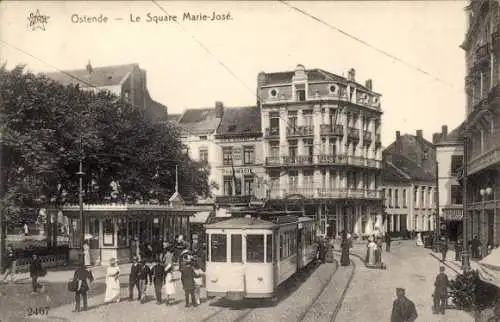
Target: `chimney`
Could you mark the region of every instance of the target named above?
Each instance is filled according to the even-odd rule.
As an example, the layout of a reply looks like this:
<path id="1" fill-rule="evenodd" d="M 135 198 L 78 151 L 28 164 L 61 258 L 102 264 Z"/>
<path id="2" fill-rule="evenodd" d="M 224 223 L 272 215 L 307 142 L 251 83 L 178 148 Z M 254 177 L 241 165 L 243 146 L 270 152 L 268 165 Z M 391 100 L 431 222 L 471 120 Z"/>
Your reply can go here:
<path id="1" fill-rule="evenodd" d="M 423 131 L 420 129 L 416 131 L 416 136 L 420 138 L 424 137 L 423 136 Z"/>
<path id="2" fill-rule="evenodd" d="M 400 138 L 400 131 L 396 131 L 396 140 L 399 140 Z"/>
<path id="3" fill-rule="evenodd" d="M 395 143 L 395 152 L 396 154 L 400 154 L 402 153 L 401 149 L 402 151 L 400 136 L 401 138 L 400 131 L 396 131 L 396 139 L 394 145 Z"/>
<path id="4" fill-rule="evenodd" d="M 224 113 L 223 102 L 217 101 L 215 103 L 215 110 L 216 118 L 222 118 Z"/>
<path id="5" fill-rule="evenodd" d="M 356 69 L 353 68 L 349 69 L 348 74 L 348 80 L 354 82 L 355 82 L 355 70 Z"/>
<path id="6" fill-rule="evenodd" d="M 370 90 L 372 90 L 373 85 L 372 84 L 372 79 L 369 79 L 365 81 L 365 87 L 366 87 Z"/>
<path id="7" fill-rule="evenodd" d="M 442 125 L 442 133 L 443 137 L 446 137 L 448 133 L 448 130 L 447 125 Z"/>
<path id="8" fill-rule="evenodd" d="M 441 135 L 440 133 L 434 133 L 433 135 L 432 142 L 433 144 L 437 144 L 439 142 Z"/>

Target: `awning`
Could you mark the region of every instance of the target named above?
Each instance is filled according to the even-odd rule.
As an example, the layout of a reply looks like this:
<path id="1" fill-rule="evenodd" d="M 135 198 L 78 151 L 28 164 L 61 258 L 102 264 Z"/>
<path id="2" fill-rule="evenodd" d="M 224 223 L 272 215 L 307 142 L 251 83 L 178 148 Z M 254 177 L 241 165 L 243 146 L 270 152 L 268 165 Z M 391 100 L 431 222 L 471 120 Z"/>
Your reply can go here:
<path id="1" fill-rule="evenodd" d="M 496 286 L 500 288 L 500 248 L 496 248 L 491 251 L 491 253 L 479 262 L 479 276 L 481 280 L 488 283 Z"/>
<path id="2" fill-rule="evenodd" d="M 442 209 L 443 213 L 444 220 L 453 221 L 461 221 L 463 218 L 463 207 L 460 205 L 456 205 L 458 206 L 444 208 Z"/>
<path id="3" fill-rule="evenodd" d="M 190 223 L 193 224 L 205 224 L 207 221 L 210 215 L 210 211 L 202 211 L 204 212 L 199 212 L 195 213 L 191 218 L 190 216 Z"/>

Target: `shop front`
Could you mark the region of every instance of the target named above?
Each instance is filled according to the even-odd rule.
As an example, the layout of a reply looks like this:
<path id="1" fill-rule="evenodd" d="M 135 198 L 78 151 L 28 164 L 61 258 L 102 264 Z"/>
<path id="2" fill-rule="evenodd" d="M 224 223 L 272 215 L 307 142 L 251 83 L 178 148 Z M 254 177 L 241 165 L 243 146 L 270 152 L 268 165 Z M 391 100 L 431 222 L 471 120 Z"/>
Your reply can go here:
<path id="1" fill-rule="evenodd" d="M 129 261 L 134 253 L 136 242 L 172 241 L 180 234 L 184 235 L 186 240 L 190 241 L 190 217 L 200 210 L 193 207 L 174 207 L 162 205 L 131 205 L 127 204 L 115 205 L 84 205 L 83 213 L 85 226 L 84 231 L 85 238 L 90 247 L 90 254 L 92 265 L 106 264 L 112 257 L 121 263 Z M 78 206 L 67 206 L 63 208 L 63 214 L 70 220 L 70 261 L 77 262 L 82 249 L 81 238 L 80 210 Z"/>

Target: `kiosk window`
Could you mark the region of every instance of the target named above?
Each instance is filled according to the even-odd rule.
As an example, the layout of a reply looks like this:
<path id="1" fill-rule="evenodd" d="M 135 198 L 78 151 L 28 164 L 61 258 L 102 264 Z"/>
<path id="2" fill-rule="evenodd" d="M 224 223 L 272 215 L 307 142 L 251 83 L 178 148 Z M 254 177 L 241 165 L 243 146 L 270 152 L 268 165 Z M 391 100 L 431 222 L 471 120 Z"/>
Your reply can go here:
<path id="1" fill-rule="evenodd" d="M 225 234 L 212 234 L 211 237 L 211 261 L 214 262 L 226 262 L 227 260 L 227 238 Z"/>
<path id="2" fill-rule="evenodd" d="M 242 261 L 242 235 L 240 234 L 232 234 L 231 237 L 231 262 L 234 263 L 241 263 Z"/>

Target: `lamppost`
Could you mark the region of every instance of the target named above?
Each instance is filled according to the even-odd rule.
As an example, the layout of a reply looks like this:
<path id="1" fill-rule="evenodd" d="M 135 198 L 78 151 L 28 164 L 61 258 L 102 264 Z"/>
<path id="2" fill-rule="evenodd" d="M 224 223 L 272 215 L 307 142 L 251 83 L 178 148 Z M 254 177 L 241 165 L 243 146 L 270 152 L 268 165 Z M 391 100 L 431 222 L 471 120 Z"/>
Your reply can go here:
<path id="1" fill-rule="evenodd" d="M 435 193 L 435 228 L 434 226 L 435 232 L 435 238 L 433 248 L 434 251 L 439 251 L 438 244 L 440 240 L 440 230 L 441 228 L 439 202 L 439 164 L 436 160 L 435 177 L 435 182 L 436 186 Z"/>
<path id="2" fill-rule="evenodd" d="M 348 226 L 347 223 L 348 215 L 347 217 L 347 212 L 350 205 L 350 201 L 346 199 L 344 203 L 343 216 L 343 230 L 341 246 L 342 245 L 341 265 L 344 266 L 348 266 L 350 262 L 349 259 L 349 247 L 347 235 Z"/>
<path id="3" fill-rule="evenodd" d="M 84 220 L 83 201 L 83 178 L 84 174 L 83 169 L 83 145 L 82 138 L 80 138 L 79 159 L 79 171 L 77 174 L 79 177 L 79 206 L 80 228 L 80 240 L 82 251 L 82 255 L 83 253 L 83 247 L 85 239 L 85 224 Z M 84 256 L 82 256 L 82 260 L 84 264 Z"/>
<path id="4" fill-rule="evenodd" d="M 467 134 L 464 134 L 463 139 L 463 201 L 463 241 L 462 264 L 462 269 L 465 273 L 470 270 L 470 255 L 468 249 L 468 222 L 469 218 L 468 213 L 468 207 L 467 203 L 468 199 L 467 192 L 468 160 L 468 138 Z"/>
<path id="5" fill-rule="evenodd" d="M 488 184 L 488 187 L 480 189 L 480 193 L 482 201 L 482 214 L 483 220 L 481 221 L 480 219 L 479 224 L 485 220 L 486 218 L 486 208 L 485 210 L 486 202 L 487 201 L 489 196 L 491 195 L 493 191 L 491 187 L 490 188 Z M 491 241 L 490 239 L 489 230 L 487 233 L 487 237 L 488 239 L 485 244 L 488 246 Z M 477 234 L 480 235 L 480 236 L 485 234 Z M 488 250 L 487 248 L 484 249 Z M 488 227 L 490 226 L 488 225 L 487 225 Z M 478 226 L 479 228 L 481 227 L 479 226 Z"/>

